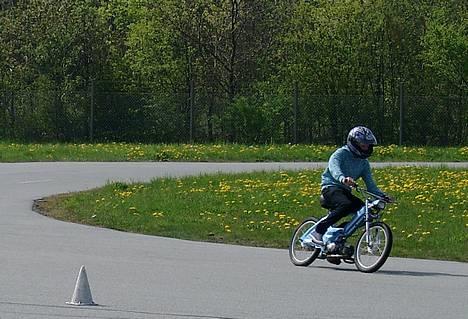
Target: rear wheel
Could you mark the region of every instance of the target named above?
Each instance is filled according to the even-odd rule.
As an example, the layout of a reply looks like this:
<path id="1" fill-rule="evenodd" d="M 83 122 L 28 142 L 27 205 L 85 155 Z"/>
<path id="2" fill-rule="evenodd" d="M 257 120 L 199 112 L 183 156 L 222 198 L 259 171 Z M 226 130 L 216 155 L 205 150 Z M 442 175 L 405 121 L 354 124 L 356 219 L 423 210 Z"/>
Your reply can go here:
<path id="1" fill-rule="evenodd" d="M 355 264 L 358 269 L 363 272 L 369 273 L 377 271 L 385 262 L 390 254 L 393 240 L 391 231 L 388 225 L 378 222 L 370 225 L 369 229 L 370 239 L 369 244 L 367 241 L 367 232 L 365 231 L 359 238 L 356 246 L 355 255 Z"/>
<path id="2" fill-rule="evenodd" d="M 311 245 L 307 245 L 302 242 L 301 237 L 313 226 L 317 223 L 317 219 L 312 217 L 303 221 L 296 229 L 293 234 L 289 247 L 289 255 L 292 263 L 297 266 L 308 266 L 316 259 L 320 252 L 320 250 Z"/>

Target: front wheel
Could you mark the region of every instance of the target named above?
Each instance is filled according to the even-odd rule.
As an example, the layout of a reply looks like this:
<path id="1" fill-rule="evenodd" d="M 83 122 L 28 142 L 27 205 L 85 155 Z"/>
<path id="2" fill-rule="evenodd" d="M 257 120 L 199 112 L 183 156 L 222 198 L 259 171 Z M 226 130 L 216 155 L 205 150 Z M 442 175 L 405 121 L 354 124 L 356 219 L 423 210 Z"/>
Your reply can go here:
<path id="1" fill-rule="evenodd" d="M 312 227 L 317 223 L 317 219 L 312 217 L 303 221 L 296 229 L 293 234 L 289 247 L 289 255 L 292 263 L 297 266 L 308 266 L 316 259 L 321 250 L 309 245 L 302 243 L 301 237 Z"/>
<path id="2" fill-rule="evenodd" d="M 381 222 L 371 223 L 369 228 L 370 242 L 367 242 L 367 234 L 366 230 L 359 238 L 355 250 L 355 266 L 362 272 L 370 273 L 377 271 L 385 262 L 390 254 L 393 240 L 392 233 L 388 225 Z"/>

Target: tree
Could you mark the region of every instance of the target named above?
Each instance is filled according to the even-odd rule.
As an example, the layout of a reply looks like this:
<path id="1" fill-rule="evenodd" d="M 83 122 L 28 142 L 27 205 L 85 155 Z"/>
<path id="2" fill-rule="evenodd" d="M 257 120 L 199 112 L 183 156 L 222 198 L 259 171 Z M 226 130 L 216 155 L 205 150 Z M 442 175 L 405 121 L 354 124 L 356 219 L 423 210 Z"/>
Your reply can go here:
<path id="1" fill-rule="evenodd" d="M 36 105 L 28 104 L 15 104 L 15 108 L 22 111 L 21 118 L 25 121 L 20 130 L 41 130 L 38 135 L 64 139 L 80 138 L 86 128 L 87 111 L 77 90 L 86 90 L 89 80 L 99 76 L 105 55 L 102 25 L 97 15 L 97 4 L 93 1 L 56 0 L 46 1 L 18 1 L 1 15 L 3 28 L 0 32 L 0 39 L 3 45 L 4 60 L 2 70 L 9 70 L 11 75 L 3 76 L 3 85 L 22 93 L 33 94 L 39 89 L 54 92 L 53 96 L 41 99 Z M 16 101 L 35 101 L 31 98 L 21 98 Z M 41 126 L 35 129 L 37 119 Z"/>
<path id="2" fill-rule="evenodd" d="M 466 23 L 468 16 L 468 9 L 465 2 L 454 1 L 450 7 L 445 2 L 439 6 L 434 7 L 426 26 L 427 30 L 422 39 L 423 50 L 420 55 L 426 67 L 433 72 L 438 83 L 437 88 L 439 90 L 444 86 L 444 94 L 459 94 L 463 91 L 467 91 L 468 81 L 468 27 Z"/>

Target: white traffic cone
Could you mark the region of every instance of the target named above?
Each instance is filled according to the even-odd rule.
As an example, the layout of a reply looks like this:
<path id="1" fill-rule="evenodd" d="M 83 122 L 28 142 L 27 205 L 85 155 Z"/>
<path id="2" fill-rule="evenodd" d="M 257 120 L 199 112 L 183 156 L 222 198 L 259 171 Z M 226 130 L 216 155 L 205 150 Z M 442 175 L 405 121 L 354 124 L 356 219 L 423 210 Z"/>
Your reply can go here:
<path id="1" fill-rule="evenodd" d="M 85 267 L 82 266 L 79 273 L 72 298 L 70 302 L 66 303 L 70 305 L 80 306 L 84 306 L 97 305 L 93 301 L 88 280 Z"/>

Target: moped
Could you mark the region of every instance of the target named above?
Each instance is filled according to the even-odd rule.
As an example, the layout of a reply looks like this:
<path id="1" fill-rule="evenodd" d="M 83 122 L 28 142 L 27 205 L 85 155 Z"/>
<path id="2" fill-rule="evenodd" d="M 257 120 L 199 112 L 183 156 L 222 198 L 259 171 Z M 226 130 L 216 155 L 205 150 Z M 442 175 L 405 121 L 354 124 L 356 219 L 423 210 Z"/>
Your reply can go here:
<path id="1" fill-rule="evenodd" d="M 380 220 L 383 212 L 387 204 L 393 202 L 388 198 L 372 193 L 360 187 L 357 184 L 352 187 L 366 199 L 363 207 L 355 213 L 351 220 L 337 227 L 333 226 L 329 227 L 323 237 L 323 245 L 319 245 L 311 241 L 309 234 L 314 230 L 318 222 L 315 217 L 311 217 L 303 221 L 294 231 L 289 247 L 289 255 L 293 264 L 297 266 L 308 266 L 316 259 L 326 259 L 333 263 L 338 264 L 342 261 L 356 266 L 359 271 L 369 273 L 379 270 L 383 265 L 390 254 L 393 242 L 393 238 L 391 230 L 389 226 Z M 355 247 L 346 242 L 355 232 L 361 228 L 364 230 L 358 237 Z"/>

